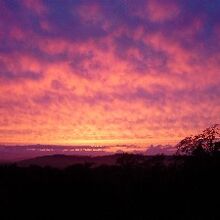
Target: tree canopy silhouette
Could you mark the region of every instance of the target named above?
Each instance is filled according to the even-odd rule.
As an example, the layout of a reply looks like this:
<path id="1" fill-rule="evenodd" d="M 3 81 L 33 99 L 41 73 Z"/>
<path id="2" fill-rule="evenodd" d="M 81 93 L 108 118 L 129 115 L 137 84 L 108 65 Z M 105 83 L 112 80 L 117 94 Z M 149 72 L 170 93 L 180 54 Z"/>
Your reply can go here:
<path id="1" fill-rule="evenodd" d="M 220 132 L 219 126 L 220 125 L 216 124 L 206 129 L 201 133 L 197 135 L 193 136 L 190 136 L 185 138 L 178 143 L 176 147 L 177 147 L 177 154 L 190 155 L 212 155 L 218 152 L 219 152 L 220 148 L 219 144 Z"/>

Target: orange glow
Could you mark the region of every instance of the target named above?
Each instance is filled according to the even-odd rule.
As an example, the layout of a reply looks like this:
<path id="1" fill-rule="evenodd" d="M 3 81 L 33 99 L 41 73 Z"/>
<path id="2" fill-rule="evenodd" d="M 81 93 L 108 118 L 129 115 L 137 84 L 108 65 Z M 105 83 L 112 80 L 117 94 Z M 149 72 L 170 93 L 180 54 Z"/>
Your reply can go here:
<path id="1" fill-rule="evenodd" d="M 196 132 L 214 123 L 219 123 L 220 104 L 219 99 L 220 66 L 219 45 L 212 45 L 215 39 L 219 39 L 219 25 L 214 27 L 213 36 L 208 46 L 204 40 L 202 34 L 206 35 L 205 22 L 206 16 L 199 16 L 186 24 L 180 24 L 175 22 L 183 12 L 182 6 L 172 1 L 166 6 L 157 1 L 149 1 L 143 6 L 131 9 L 127 6 L 126 14 L 119 10 L 122 15 L 118 15 L 116 10 L 103 3 L 73 5 L 70 9 L 65 7 L 62 9 L 69 11 L 61 16 L 54 5 L 50 6 L 42 1 L 22 1 L 21 8 L 24 17 L 18 24 L 13 14 L 7 6 L 2 7 L 2 20 L 9 23 L 10 31 L 4 24 L 5 34 L 0 33 L 0 37 L 5 39 L 5 45 L 0 42 L 1 48 L 6 48 L 0 52 L 0 143 L 39 143 L 84 145 L 89 144 L 131 144 L 142 145 L 154 143 L 174 143 L 185 136 Z M 33 23 L 28 23 L 29 9 L 33 15 Z"/>

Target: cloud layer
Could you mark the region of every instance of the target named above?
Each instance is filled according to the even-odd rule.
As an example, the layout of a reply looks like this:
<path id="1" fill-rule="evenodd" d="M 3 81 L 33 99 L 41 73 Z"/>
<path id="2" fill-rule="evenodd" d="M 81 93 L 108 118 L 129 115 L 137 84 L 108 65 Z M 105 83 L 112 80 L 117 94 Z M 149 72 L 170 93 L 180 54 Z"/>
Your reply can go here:
<path id="1" fill-rule="evenodd" d="M 1 0 L 0 6 L 0 142 L 33 143 L 91 144 L 148 143 L 168 143 L 177 141 L 186 135 L 197 132 L 211 124 L 220 122 L 220 13 L 220 2 L 216 0 L 211 1 L 205 0 L 182 0 L 178 1 L 168 0 L 137 0 L 90 1 L 30 0 Z"/>

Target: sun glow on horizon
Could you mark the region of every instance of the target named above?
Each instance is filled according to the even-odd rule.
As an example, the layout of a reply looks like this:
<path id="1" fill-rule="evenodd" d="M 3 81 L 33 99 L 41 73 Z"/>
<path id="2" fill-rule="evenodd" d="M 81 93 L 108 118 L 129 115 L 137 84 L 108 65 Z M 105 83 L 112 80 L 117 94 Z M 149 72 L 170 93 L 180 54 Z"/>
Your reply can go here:
<path id="1" fill-rule="evenodd" d="M 116 2 L 108 1 L 31 1 L 12 1 L 2 0 L 0 6 L 0 143 L 18 143 L 88 145 L 103 144 L 101 145 L 131 144 L 144 146 L 151 144 L 172 144 L 213 124 L 220 123 L 220 86 L 220 43 L 220 8 L 219 1 L 215 0 L 210 3 L 204 4 L 196 0 L 192 3 L 188 1 L 159 0 L 131 1 L 120 0 Z M 200 6 L 194 9 L 194 4 Z"/>

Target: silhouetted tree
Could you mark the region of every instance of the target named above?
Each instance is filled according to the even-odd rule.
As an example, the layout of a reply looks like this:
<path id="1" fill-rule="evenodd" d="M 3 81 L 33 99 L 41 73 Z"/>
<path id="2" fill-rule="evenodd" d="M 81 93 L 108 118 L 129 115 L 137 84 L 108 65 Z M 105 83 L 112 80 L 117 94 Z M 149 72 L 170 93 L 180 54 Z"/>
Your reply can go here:
<path id="1" fill-rule="evenodd" d="M 219 125 L 217 124 L 214 125 L 206 129 L 200 134 L 194 136 L 190 136 L 185 138 L 178 143 L 176 147 L 177 147 L 177 154 L 194 155 L 200 156 L 203 155 L 210 155 L 214 154 L 218 152 L 220 148 L 218 143 L 220 143 L 216 141 L 218 140 L 220 136 L 220 132 Z"/>
<path id="2" fill-rule="evenodd" d="M 123 167 L 136 166 L 140 163 L 142 162 L 143 158 L 143 156 L 139 155 L 131 154 L 127 153 L 123 153 L 117 160 L 116 163 L 121 166 Z"/>

